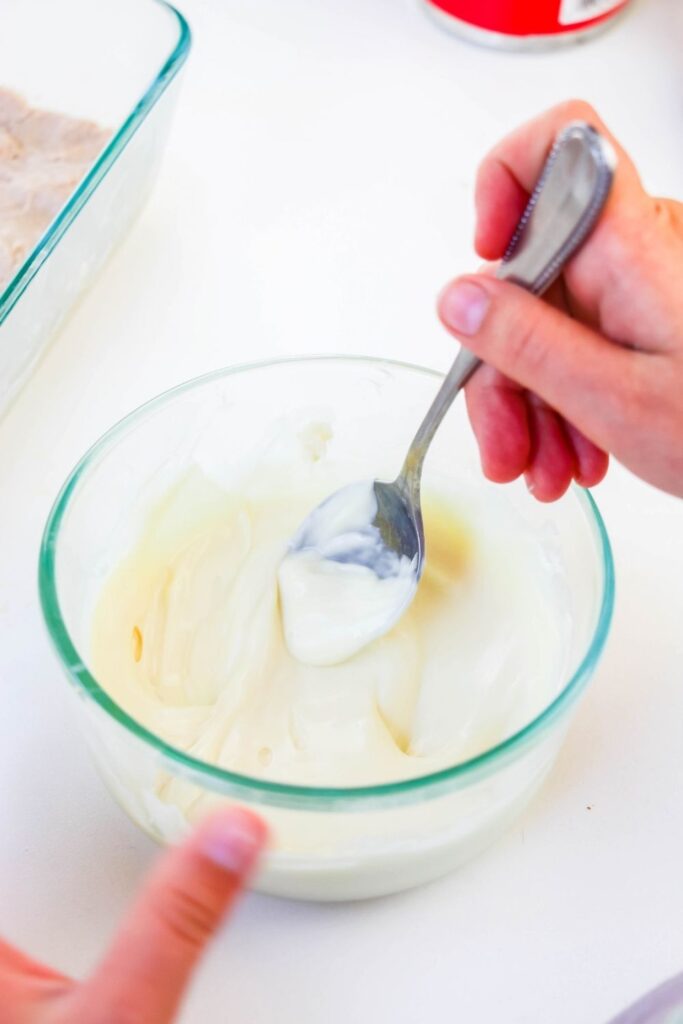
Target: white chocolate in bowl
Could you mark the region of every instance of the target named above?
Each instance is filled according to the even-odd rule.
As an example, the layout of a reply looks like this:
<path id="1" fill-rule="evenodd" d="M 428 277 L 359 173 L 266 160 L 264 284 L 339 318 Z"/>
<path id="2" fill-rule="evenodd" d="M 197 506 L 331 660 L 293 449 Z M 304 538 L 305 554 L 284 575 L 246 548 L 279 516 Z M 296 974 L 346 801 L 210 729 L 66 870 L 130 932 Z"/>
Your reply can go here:
<path id="1" fill-rule="evenodd" d="M 124 522 L 125 545 L 109 566 L 91 614 L 90 670 L 115 701 L 149 730 L 197 758 L 256 779 L 318 787 L 350 788 L 417 778 L 477 756 L 524 727 L 551 702 L 567 679 L 573 624 L 562 563 L 552 556 L 552 537 L 537 534 L 498 493 L 440 481 L 424 490 L 428 564 L 415 600 L 395 629 L 340 665 L 307 666 L 291 656 L 283 639 L 276 573 L 290 537 L 307 513 L 336 488 L 359 476 L 359 466 L 326 457 L 330 430 L 312 426 L 264 445 L 269 457 L 248 460 L 226 475 L 207 461 L 196 462 L 155 495 L 138 523 Z M 321 809 L 253 804 L 269 823 L 273 844 L 255 887 L 280 895 L 306 899 L 355 899 L 410 887 L 443 873 L 480 850 L 514 818 L 541 782 L 554 758 L 564 730 L 555 729 L 511 762 L 458 790 L 431 785 L 404 806 L 384 796 L 356 814 L 332 800 Z M 169 771 L 143 747 L 127 742 L 92 708 L 91 748 L 106 781 L 127 812 L 155 838 L 173 842 L 225 796 L 179 771 Z"/>
<path id="2" fill-rule="evenodd" d="M 386 634 L 411 602 L 417 586 L 417 556 L 411 559 L 386 547 L 375 521 L 378 505 L 372 480 L 355 482 L 335 492 L 309 514 L 292 539 L 278 569 L 281 618 L 287 648 L 296 659 L 312 665 L 333 665 L 348 660 L 374 640 Z"/>
<path id="3" fill-rule="evenodd" d="M 120 706 L 154 733 L 197 758 L 252 777 L 316 787 L 351 787 L 391 782 L 431 773 L 484 752 L 529 722 L 558 692 L 566 666 L 568 624 L 556 575 L 532 533 L 518 535 L 511 546 L 507 526 L 485 512 L 461 509 L 450 495 L 424 494 L 427 565 L 415 600 L 400 622 L 388 633 L 338 665 L 306 665 L 290 654 L 284 641 L 277 585 L 278 570 L 291 533 L 330 486 L 330 475 L 288 483 L 287 473 L 274 476 L 269 488 L 259 471 L 244 475 L 237 490 L 227 491 L 195 469 L 179 481 L 150 513 L 133 548 L 104 584 L 94 616 L 91 661 L 95 676 Z"/>
<path id="4" fill-rule="evenodd" d="M 70 673 L 81 684 L 72 688 L 91 751 L 108 787 L 132 819 L 159 842 L 178 841 L 213 806 L 233 801 L 249 806 L 266 820 L 272 841 L 253 886 L 281 896 L 323 900 L 348 900 L 399 891 L 449 872 L 501 834 L 535 793 L 552 765 L 601 645 L 606 591 L 604 536 L 589 497 L 575 489 L 552 507 L 534 502 L 521 482 L 502 489 L 483 480 L 462 408 L 452 410 L 427 464 L 423 488 L 438 520 L 447 519 L 447 554 L 457 554 L 462 601 L 455 604 L 444 649 L 430 648 L 432 671 L 411 724 L 411 751 L 387 744 L 393 782 L 357 789 L 369 776 L 343 749 L 315 767 L 347 788 L 313 788 L 313 760 L 252 758 L 253 774 L 237 774 L 188 757 L 141 731 L 95 687 L 92 676 L 146 725 L 178 746 L 188 723 L 200 733 L 211 718 L 211 700 L 205 696 L 188 706 L 136 688 L 129 664 L 137 648 L 130 615 L 121 622 L 120 666 L 97 668 L 92 636 L 103 592 L 150 535 L 157 553 L 177 553 L 177 538 L 214 533 L 236 502 L 280 509 L 283 543 L 310 509 L 341 486 L 363 479 L 392 479 L 410 438 L 411 425 L 429 399 L 434 380 L 407 368 L 353 362 L 305 360 L 213 376 L 146 410 L 117 432 L 81 472 L 62 521 L 57 556 L 60 609 L 80 659 Z M 296 769 L 303 783 L 296 789 L 276 780 L 293 778 Z M 234 647 L 244 653 L 249 629 Z M 308 507 L 288 508 L 297 495 Z"/>

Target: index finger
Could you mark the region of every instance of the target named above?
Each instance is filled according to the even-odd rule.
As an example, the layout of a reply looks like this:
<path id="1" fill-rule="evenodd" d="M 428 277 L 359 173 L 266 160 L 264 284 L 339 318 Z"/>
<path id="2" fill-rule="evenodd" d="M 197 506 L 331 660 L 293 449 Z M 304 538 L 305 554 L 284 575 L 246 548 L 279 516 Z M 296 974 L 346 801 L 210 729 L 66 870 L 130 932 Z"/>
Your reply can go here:
<path id="1" fill-rule="evenodd" d="M 635 166 L 591 105 L 581 100 L 572 100 L 554 107 L 521 126 L 506 137 L 485 157 L 478 170 L 475 192 L 477 220 L 475 247 L 478 254 L 486 260 L 495 260 L 502 257 L 524 209 L 545 161 L 558 133 L 572 120 L 583 120 L 590 124 L 612 143 L 618 155 L 618 163 L 610 203 L 620 203 L 624 195 L 643 194 Z"/>
<path id="2" fill-rule="evenodd" d="M 148 1024 L 170 1024 L 199 958 L 250 874 L 266 838 L 265 826 L 256 816 L 240 808 L 218 811 L 202 822 L 186 842 L 163 855 L 125 921 L 104 959 L 80 992 L 79 1016 L 73 1018 L 93 1024 L 107 1024 L 111 1021 L 138 1021 Z"/>

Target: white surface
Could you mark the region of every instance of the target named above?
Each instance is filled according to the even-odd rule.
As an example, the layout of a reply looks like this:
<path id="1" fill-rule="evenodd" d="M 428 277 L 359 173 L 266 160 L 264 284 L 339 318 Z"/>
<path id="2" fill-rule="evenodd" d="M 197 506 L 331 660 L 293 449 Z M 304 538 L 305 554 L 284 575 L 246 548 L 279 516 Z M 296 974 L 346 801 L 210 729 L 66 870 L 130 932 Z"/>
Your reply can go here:
<path id="1" fill-rule="evenodd" d="M 680 130 L 682 8 L 678 0 L 643 1 L 611 31 L 578 49 L 525 58 L 469 48 L 439 30 L 406 0 L 184 0 L 197 37 L 162 179 L 145 215 L 81 305 L 0 427 L 0 678 L 3 692 L 0 722 L 0 929 L 8 938 L 64 970 L 81 974 L 93 963 L 155 852 L 103 792 L 62 696 L 63 682 L 43 633 L 35 590 L 35 566 L 42 523 L 59 484 L 82 450 L 114 419 L 165 386 L 223 363 L 297 351 L 364 352 L 406 358 L 446 368 L 454 349 L 433 318 L 434 294 L 448 275 L 472 266 L 470 185 L 477 156 L 499 131 L 558 99 L 579 93 L 594 102 L 636 157 L 650 188 L 680 193 L 683 140 Z M 468 1020 L 469 1024 L 598 1024 L 643 990 L 683 966 L 683 809 L 680 784 L 683 770 L 683 504 L 656 494 L 617 469 L 598 493 L 614 543 L 618 576 L 617 612 L 611 643 L 551 781 L 524 820 L 489 853 L 445 881 L 403 896 L 361 905 L 305 906 L 251 896 L 216 943 L 199 976 L 181 1021 L 319 1024 Z"/>

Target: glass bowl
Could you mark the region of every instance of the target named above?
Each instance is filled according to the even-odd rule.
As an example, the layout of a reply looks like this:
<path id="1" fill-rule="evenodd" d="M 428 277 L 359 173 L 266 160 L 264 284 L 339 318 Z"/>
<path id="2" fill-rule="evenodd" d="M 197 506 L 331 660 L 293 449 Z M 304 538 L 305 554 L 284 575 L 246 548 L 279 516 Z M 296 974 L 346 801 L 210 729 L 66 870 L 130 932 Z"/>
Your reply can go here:
<path id="1" fill-rule="evenodd" d="M 0 17 L 0 85 L 22 95 L 32 106 L 92 121 L 113 132 L 106 146 L 6 286 L 0 286 L 0 414 L 23 384 L 53 334 L 142 208 L 154 183 L 166 141 L 180 77 L 190 46 L 190 31 L 185 19 L 169 4 L 156 0 L 4 0 Z"/>
<path id="2" fill-rule="evenodd" d="M 185 834 L 192 823 L 220 801 L 239 803 L 259 812 L 271 828 L 272 844 L 255 887 L 281 896 L 311 899 L 356 899 L 410 888 L 453 869 L 503 832 L 538 789 L 554 761 L 579 698 L 594 670 L 608 634 L 614 599 L 613 564 L 605 527 L 591 495 L 576 487 L 551 507 L 534 501 L 521 483 L 503 488 L 484 481 L 461 401 L 451 410 L 434 441 L 425 469 L 424 487 L 445 479 L 460 489 L 482 494 L 509 518 L 512 544 L 516 522 L 533 531 L 544 551 L 562 571 L 571 631 L 566 681 L 558 680 L 544 707 L 500 743 L 474 757 L 431 774 L 385 784 L 350 788 L 316 788 L 245 776 L 205 763 L 168 744 L 132 718 L 103 690 L 89 668 L 92 609 L 105 580 L 131 546 L 143 517 L 179 477 L 196 465 L 222 473 L 240 464 L 258 465 L 265 438 L 276 432 L 286 449 L 288 435 L 322 419 L 333 424 L 336 457 L 349 480 L 391 473 L 399 466 L 415 428 L 439 385 L 440 375 L 426 369 L 374 359 L 323 357 L 296 359 L 225 369 L 182 385 L 149 402 L 112 428 L 81 460 L 64 485 L 47 522 L 40 555 L 39 586 L 45 621 L 77 703 L 83 730 L 98 769 L 115 798 L 137 824 L 158 841 L 173 842 Z"/>

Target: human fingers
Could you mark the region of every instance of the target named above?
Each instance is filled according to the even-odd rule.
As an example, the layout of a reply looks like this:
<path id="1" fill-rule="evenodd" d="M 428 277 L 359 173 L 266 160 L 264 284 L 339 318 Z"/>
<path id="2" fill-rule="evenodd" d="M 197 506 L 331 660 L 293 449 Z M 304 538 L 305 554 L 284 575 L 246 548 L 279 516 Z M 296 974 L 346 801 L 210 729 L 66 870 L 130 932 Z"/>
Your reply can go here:
<path id="1" fill-rule="evenodd" d="M 540 502 L 551 502 L 561 498 L 572 482 L 576 469 L 576 463 L 574 451 L 560 419 L 556 412 L 535 396 L 530 396 L 528 410 L 531 444 L 529 464 L 525 472 L 525 480 L 530 491 Z"/>
<path id="2" fill-rule="evenodd" d="M 525 397 L 520 387 L 491 367 L 482 365 L 470 380 L 466 388 L 466 400 L 469 418 L 479 447 L 482 469 L 487 478 L 498 483 L 509 482 L 519 477 L 528 466 L 530 454 L 530 437 Z"/>
<path id="3" fill-rule="evenodd" d="M 475 235 L 475 247 L 479 255 L 486 260 L 498 259 L 503 255 L 557 135 L 572 120 L 583 120 L 595 127 L 611 142 L 617 153 L 617 168 L 608 206 L 621 207 L 623 198 L 645 197 L 635 166 L 594 109 L 583 100 L 570 100 L 554 107 L 518 128 L 502 140 L 483 160 L 478 171 L 475 192 L 477 223 Z"/>
<path id="4" fill-rule="evenodd" d="M 146 1024 L 167 1024 L 173 1018 L 197 961 L 245 883 L 265 842 L 265 826 L 258 818 L 245 810 L 233 808 L 216 813 L 204 821 L 185 843 L 167 852 L 155 868 L 101 964 L 79 993 L 77 1011 L 88 1024 L 108 1024 L 113 1020 Z"/>
<path id="5" fill-rule="evenodd" d="M 52 1012 L 57 1004 L 65 1001 L 74 988 L 75 982 L 62 974 L 28 956 L 0 939 L 0 1021 L 4 1024 L 31 1024 L 44 1021 L 48 1012 Z"/>
<path id="6" fill-rule="evenodd" d="M 541 398 L 602 450 L 615 450 L 623 445 L 623 425 L 628 422 L 630 398 L 639 388 L 643 361 L 650 357 L 610 343 L 595 332 L 517 286 L 482 275 L 457 279 L 444 289 L 439 300 L 439 314 L 445 326 L 484 361 Z"/>
<path id="7" fill-rule="evenodd" d="M 572 446 L 575 457 L 575 479 L 578 484 L 584 487 L 594 487 L 603 480 L 607 472 L 609 464 L 609 455 L 589 440 L 572 424 L 564 421 L 564 429 Z"/>
<path id="8" fill-rule="evenodd" d="M 492 367 L 483 365 L 467 385 L 466 396 L 469 418 L 479 447 L 483 472 L 488 479 L 498 483 L 511 482 L 530 470 L 538 452 L 553 453 L 552 437 L 546 440 L 542 435 L 545 428 L 556 434 L 556 421 L 549 417 L 549 427 L 545 427 L 546 417 L 533 413 L 534 398 Z M 571 467 L 573 477 L 581 486 L 593 487 L 603 479 L 608 469 L 609 457 L 570 423 L 561 421 L 562 448 L 557 466 L 546 465 L 541 468 L 543 478 L 538 486 L 534 483 L 534 492 L 540 487 L 539 496 L 548 493 L 563 494 L 571 478 L 566 471 Z M 537 467 L 526 482 L 533 481 L 538 471 Z M 536 435 L 532 446 L 532 428 Z"/>

